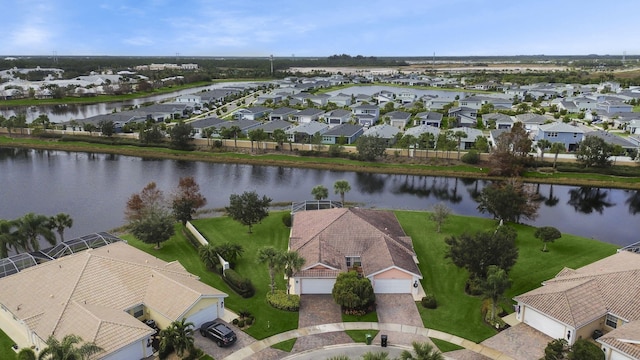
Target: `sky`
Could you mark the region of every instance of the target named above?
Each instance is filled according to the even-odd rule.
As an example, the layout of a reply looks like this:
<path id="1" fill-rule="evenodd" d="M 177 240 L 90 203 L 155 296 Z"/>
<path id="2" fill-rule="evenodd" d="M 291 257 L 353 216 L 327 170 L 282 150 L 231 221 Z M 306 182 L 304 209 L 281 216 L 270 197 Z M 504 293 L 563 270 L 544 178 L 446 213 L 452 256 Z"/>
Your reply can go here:
<path id="1" fill-rule="evenodd" d="M 243 56 L 308 57 L 341 54 L 372 56 L 468 56 L 532 55 L 606 55 L 640 55 L 640 29 L 637 22 L 640 6 L 639 0 L 540 0 L 532 1 L 508 0 L 138 0 L 0 0 L 3 34 L 0 38 L 0 55 L 47 55 L 174 56 Z"/>

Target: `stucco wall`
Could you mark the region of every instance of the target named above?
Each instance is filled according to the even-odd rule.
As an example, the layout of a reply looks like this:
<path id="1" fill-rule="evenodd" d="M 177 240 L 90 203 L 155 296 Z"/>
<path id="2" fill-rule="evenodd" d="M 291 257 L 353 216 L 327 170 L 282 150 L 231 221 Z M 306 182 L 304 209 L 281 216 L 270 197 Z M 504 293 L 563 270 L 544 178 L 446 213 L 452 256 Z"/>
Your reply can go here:
<path id="1" fill-rule="evenodd" d="M 374 276 L 374 280 L 377 279 L 413 279 L 412 275 L 400 270 L 396 269 L 390 269 L 386 271 L 381 273 Z"/>

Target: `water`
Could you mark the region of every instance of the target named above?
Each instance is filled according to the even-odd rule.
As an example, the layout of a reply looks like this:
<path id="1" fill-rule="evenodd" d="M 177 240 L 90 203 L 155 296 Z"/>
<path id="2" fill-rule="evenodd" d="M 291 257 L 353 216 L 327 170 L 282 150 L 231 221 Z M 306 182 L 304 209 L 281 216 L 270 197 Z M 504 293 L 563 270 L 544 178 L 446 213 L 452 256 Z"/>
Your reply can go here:
<path id="1" fill-rule="evenodd" d="M 346 202 L 356 202 L 363 207 L 397 209 L 428 210 L 436 203 L 443 202 L 458 215 L 480 216 L 474 197 L 488 182 L 480 180 L 439 177 L 378 174 L 307 169 L 167 160 L 153 160 L 115 155 L 22 149 L 0 148 L 0 219 L 15 219 L 29 212 L 50 216 L 62 212 L 70 214 L 74 221 L 73 227 L 65 232 L 65 239 L 100 231 L 107 231 L 124 224 L 124 211 L 127 199 L 134 193 L 140 192 L 146 184 L 153 181 L 168 195 L 176 188 L 180 177 L 194 176 L 207 200 L 207 208 L 222 208 L 228 204 L 230 194 L 254 190 L 260 195 L 266 195 L 276 202 L 286 202 L 312 200 L 311 189 L 320 183 L 329 189 L 329 199 L 340 200 L 340 196 L 333 193 L 333 182 L 344 179 L 350 183 L 352 190 L 346 194 Z M 638 241 L 638 215 L 640 211 L 640 192 L 616 189 L 593 189 L 581 187 L 550 185 L 537 185 L 538 191 L 542 197 L 539 217 L 530 224 L 538 226 L 554 226 L 563 231 L 624 246 Z"/>

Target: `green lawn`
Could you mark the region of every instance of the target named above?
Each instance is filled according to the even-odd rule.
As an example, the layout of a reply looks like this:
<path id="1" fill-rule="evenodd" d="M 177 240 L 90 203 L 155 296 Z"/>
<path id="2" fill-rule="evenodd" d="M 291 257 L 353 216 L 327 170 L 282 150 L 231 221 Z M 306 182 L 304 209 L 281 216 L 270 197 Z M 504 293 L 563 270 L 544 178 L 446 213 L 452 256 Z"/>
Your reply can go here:
<path id="1" fill-rule="evenodd" d="M 379 332 L 379 330 L 376 330 L 370 329 L 368 330 L 345 330 L 345 333 L 356 343 L 366 343 L 366 334 L 371 335 L 372 340 Z"/>
<path id="2" fill-rule="evenodd" d="M 291 338 L 293 339 L 286 340 L 276 344 L 272 345 L 271 348 L 277 349 L 288 352 L 291 352 L 294 345 L 295 345 L 297 338 Z"/>
<path id="3" fill-rule="evenodd" d="M 425 327 L 436 329 L 469 339 L 476 342 L 480 342 L 495 334 L 495 330 L 482 322 L 480 312 L 482 298 L 469 296 L 464 293 L 464 286 L 468 275 L 466 271 L 455 267 L 449 259 L 445 259 L 446 245 L 444 241 L 445 237 L 465 231 L 474 232 L 494 229 L 497 223 L 493 220 L 470 217 L 452 216 L 443 227 L 441 235 L 435 232 L 436 227 L 434 223 L 429 221 L 425 212 L 408 211 L 395 211 L 397 216 L 406 233 L 412 237 L 415 250 L 418 256 L 420 269 L 424 278 L 422 284 L 426 291 L 435 295 L 438 305 L 437 309 L 426 309 L 417 304 Z M 577 268 L 615 253 L 616 246 L 567 234 L 549 246 L 550 251 L 546 253 L 541 252 L 542 243 L 533 236 L 535 228 L 522 225 L 515 225 L 518 232 L 517 244 L 520 252 L 518 261 L 510 273 L 513 285 L 506 295 L 507 300 L 504 304 L 505 310 L 512 310 L 510 299 L 514 296 L 540 286 L 541 282 L 552 277 L 564 267 Z"/>
<path id="4" fill-rule="evenodd" d="M 434 338 L 430 338 L 430 339 L 442 353 L 464 349 L 463 347 L 454 344 L 446 341 Z"/>
<path id="5" fill-rule="evenodd" d="M 0 329 L 0 359 L 7 360 L 15 360 L 17 356 L 16 355 L 12 348 L 14 341 L 10 338 Z"/>
<path id="6" fill-rule="evenodd" d="M 298 313 L 279 310 L 272 308 L 266 301 L 266 294 L 269 281 L 267 266 L 255 262 L 258 250 L 265 246 L 272 246 L 282 249 L 287 249 L 289 229 L 284 226 L 281 219 L 283 212 L 272 212 L 270 216 L 258 224 L 254 226 L 252 235 L 247 233 L 248 228 L 243 226 L 227 217 L 218 217 L 193 221 L 194 226 L 212 243 L 230 241 L 240 243 L 244 248 L 244 253 L 237 263 L 235 270 L 242 275 L 251 279 L 256 289 L 256 293 L 252 298 L 246 299 L 242 298 L 227 286 L 220 276 L 207 270 L 199 258 L 196 250 L 184 237 L 181 232 L 181 225 L 176 227 L 176 235 L 162 245 L 161 250 L 154 250 L 152 245 L 142 243 L 131 236 L 123 236 L 130 244 L 166 261 L 178 260 L 188 271 L 200 277 L 203 282 L 225 292 L 230 295 L 224 303 L 230 310 L 237 311 L 246 309 L 256 316 L 255 322 L 246 332 L 255 338 L 262 339 L 279 333 L 297 328 L 298 324 Z M 285 289 L 283 277 L 277 277 L 278 288 Z"/>

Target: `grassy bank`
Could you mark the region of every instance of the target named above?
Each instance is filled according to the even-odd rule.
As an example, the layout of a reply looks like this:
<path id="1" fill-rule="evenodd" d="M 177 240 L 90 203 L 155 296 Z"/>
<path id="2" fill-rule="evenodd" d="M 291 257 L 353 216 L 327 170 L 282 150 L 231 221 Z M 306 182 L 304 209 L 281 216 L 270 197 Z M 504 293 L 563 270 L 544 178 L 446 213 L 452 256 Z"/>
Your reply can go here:
<path id="1" fill-rule="evenodd" d="M 202 161 L 222 163 L 238 163 L 256 165 L 293 167 L 343 171 L 412 175 L 459 177 L 487 179 L 500 179 L 488 175 L 489 169 L 484 165 L 472 166 L 453 160 L 449 162 L 441 159 L 429 159 L 434 164 L 402 163 L 406 158 L 390 158 L 384 162 L 367 162 L 342 158 L 300 156 L 295 152 L 249 154 L 232 152 L 184 151 L 158 147 L 139 147 L 131 145 L 111 145 L 82 142 L 56 141 L 31 138 L 10 138 L 6 136 L 0 136 L 0 147 L 17 147 L 39 149 L 117 154 L 128 156 L 193 161 Z M 640 176 L 617 176 L 593 173 L 567 172 L 558 172 L 551 174 L 529 171 L 522 176 L 529 182 L 555 184 L 632 189 L 640 189 Z M 632 171 L 636 171 L 634 167 L 627 167 Z"/>

